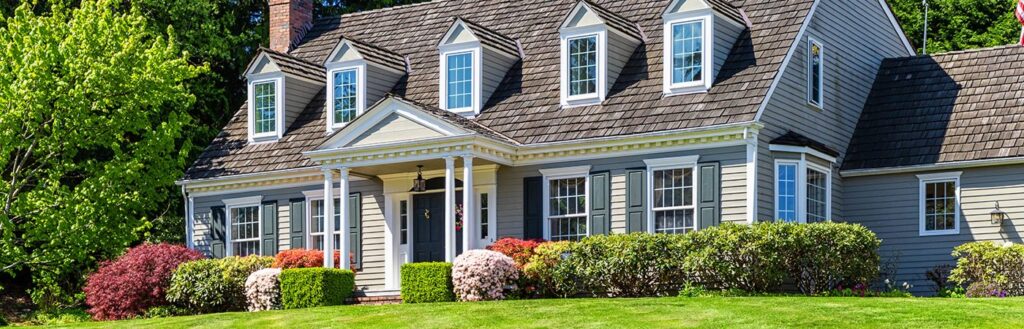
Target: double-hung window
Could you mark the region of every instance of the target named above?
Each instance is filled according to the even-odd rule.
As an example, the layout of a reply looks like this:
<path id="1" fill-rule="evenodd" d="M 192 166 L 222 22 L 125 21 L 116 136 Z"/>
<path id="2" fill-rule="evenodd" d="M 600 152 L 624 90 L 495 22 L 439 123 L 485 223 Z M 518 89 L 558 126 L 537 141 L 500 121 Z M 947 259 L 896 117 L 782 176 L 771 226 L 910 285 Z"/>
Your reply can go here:
<path id="1" fill-rule="evenodd" d="M 358 91 L 357 69 L 348 69 L 333 72 L 333 110 L 332 108 L 333 122 L 335 125 L 347 123 L 353 120 L 357 114 L 358 104 L 357 105 Z"/>
<path id="2" fill-rule="evenodd" d="M 920 235 L 942 235 L 959 233 L 960 191 L 960 171 L 950 173 L 943 173 L 918 175 L 920 194 Z"/>
<path id="3" fill-rule="evenodd" d="M 704 66 L 703 59 L 704 59 L 703 36 L 704 20 L 696 20 L 687 22 L 671 24 L 671 80 L 673 85 L 693 83 L 700 83 L 703 79 Z"/>
<path id="4" fill-rule="evenodd" d="M 805 223 L 812 222 L 821 222 L 830 220 L 830 181 L 831 177 L 830 170 L 823 166 L 817 165 L 806 160 L 777 160 L 775 172 L 775 219 L 780 221 Z"/>
<path id="5" fill-rule="evenodd" d="M 652 179 L 652 209 L 655 233 L 685 233 L 696 229 L 695 212 L 695 201 L 693 167 L 683 168 L 657 169 L 651 171 Z"/>
<path id="6" fill-rule="evenodd" d="M 819 108 L 823 108 L 824 78 L 824 49 L 822 44 L 814 39 L 808 39 L 807 69 L 808 75 L 807 79 L 808 91 L 808 103 Z"/>
<path id="7" fill-rule="evenodd" d="M 326 230 L 324 199 L 317 199 L 315 200 L 310 200 L 310 232 L 309 247 L 320 250 L 324 249 L 325 234 Z M 334 246 L 334 250 L 340 250 L 341 230 L 341 221 L 339 209 L 340 209 L 340 204 L 338 199 L 334 199 L 334 225 L 335 229 L 333 238 Z"/>
<path id="8" fill-rule="evenodd" d="M 544 229 L 544 235 L 546 239 L 556 241 L 568 240 L 576 241 L 588 236 L 589 199 L 589 166 L 572 167 L 540 170 L 544 177 L 545 186 L 543 191 L 545 224 Z"/>
<path id="9" fill-rule="evenodd" d="M 582 37 L 569 39 L 567 44 L 568 50 L 568 62 L 567 66 L 568 76 L 568 96 L 572 97 L 576 96 L 589 95 L 597 93 L 598 84 L 598 71 L 597 36 L 593 36 Z"/>
<path id="10" fill-rule="evenodd" d="M 446 85 L 447 109 L 452 110 L 470 108 L 473 106 L 473 52 L 460 53 L 447 55 L 447 80 Z"/>
<path id="11" fill-rule="evenodd" d="M 253 98 L 254 102 L 253 109 L 252 129 L 255 136 L 271 134 L 276 133 L 277 99 L 277 94 L 276 82 L 271 81 L 259 82 L 253 85 Z"/>
<path id="12" fill-rule="evenodd" d="M 240 256 L 257 255 L 261 254 L 261 240 L 262 236 L 261 215 L 261 205 L 262 197 L 258 196 L 222 200 L 226 207 L 227 251 L 227 256 Z"/>

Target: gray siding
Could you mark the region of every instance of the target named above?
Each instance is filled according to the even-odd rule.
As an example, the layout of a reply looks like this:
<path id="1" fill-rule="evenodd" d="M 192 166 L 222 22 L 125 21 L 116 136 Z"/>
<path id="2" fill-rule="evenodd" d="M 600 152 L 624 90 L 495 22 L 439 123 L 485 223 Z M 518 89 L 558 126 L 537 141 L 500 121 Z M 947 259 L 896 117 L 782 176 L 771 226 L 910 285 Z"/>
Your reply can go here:
<path id="1" fill-rule="evenodd" d="M 379 183 L 365 180 L 351 181 L 350 188 L 352 193 L 361 193 L 362 199 L 362 267 L 356 277 L 357 288 L 361 290 L 384 290 L 384 267 L 385 259 L 384 248 L 385 220 L 383 214 L 384 200 L 382 187 Z M 194 241 L 196 241 L 196 249 L 209 256 L 210 234 L 210 207 L 223 206 L 223 200 L 250 196 L 261 195 L 265 202 L 274 200 L 278 201 L 279 241 L 280 250 L 295 248 L 304 248 L 304 246 L 289 246 L 289 199 L 304 198 L 303 191 L 322 190 L 322 185 L 310 185 L 308 186 L 253 192 L 201 197 L 195 199 L 195 224 Z"/>
<path id="2" fill-rule="evenodd" d="M 636 48 L 637 44 L 630 40 L 615 33 L 609 32 L 607 43 L 608 48 L 607 51 L 607 90 L 610 92 L 618 77 L 622 69 L 632 55 Z"/>
<path id="3" fill-rule="evenodd" d="M 483 58 L 482 77 L 481 95 L 481 106 L 486 105 L 490 97 L 500 84 L 507 72 L 515 63 L 519 59 L 509 58 L 508 56 L 488 48 L 483 48 L 482 56 Z"/>
<path id="4" fill-rule="evenodd" d="M 402 78 L 403 74 L 398 73 L 378 67 L 373 64 L 366 64 L 366 99 L 364 102 L 367 109 L 383 98 L 386 94 L 390 92 L 398 81 Z"/>
<path id="5" fill-rule="evenodd" d="M 713 20 L 715 36 L 714 45 L 714 65 L 713 76 L 717 76 L 720 69 L 729 55 L 738 37 L 746 28 L 733 23 L 730 19 L 715 15 Z"/>
<path id="6" fill-rule="evenodd" d="M 950 253 L 955 246 L 972 241 L 988 241 L 1022 243 L 1021 234 L 1024 222 L 1024 167 L 1019 165 L 942 171 L 963 171 L 961 178 L 961 210 L 960 235 L 920 236 L 919 199 L 919 180 L 915 173 L 846 178 L 847 220 L 865 225 L 883 240 L 881 251 L 884 260 L 899 261 L 896 279 L 900 284 L 905 281 L 914 284 L 914 293 L 927 294 L 933 292 L 934 285 L 923 274 L 937 265 L 954 263 Z M 1002 230 L 990 222 L 990 214 L 998 200 L 1001 209 L 1009 214 L 1011 221 L 1003 224 Z"/>
<path id="7" fill-rule="evenodd" d="M 523 178 L 541 176 L 539 169 L 591 165 L 591 171 L 609 171 L 611 175 L 611 228 L 613 233 L 625 233 L 625 170 L 633 168 L 647 168 L 644 159 L 651 159 L 691 155 L 700 155 L 699 162 L 720 162 L 722 169 L 722 221 L 745 222 L 745 170 L 745 146 L 737 146 L 711 149 L 684 151 L 602 159 L 520 167 L 501 167 L 498 172 L 498 237 L 523 237 Z"/>
<path id="8" fill-rule="evenodd" d="M 284 126 L 286 130 L 291 128 L 292 124 L 314 97 L 318 93 L 324 88 L 323 84 L 317 84 L 291 77 L 285 77 L 285 119 Z"/>
<path id="9" fill-rule="evenodd" d="M 769 141 L 791 130 L 823 143 L 840 152 L 837 167 L 841 166 L 842 160 L 882 59 L 908 55 L 896 31 L 877 0 L 852 0 L 848 1 L 821 1 L 788 66 L 784 69 L 782 78 L 760 119 L 766 125 L 760 134 L 758 159 L 759 219 L 771 219 L 774 215 L 773 187 L 774 163 L 772 155 L 768 150 Z M 824 109 L 820 110 L 807 103 L 807 37 L 812 37 L 823 44 L 825 58 Z M 832 191 L 833 218 L 843 218 L 843 180 L 833 172 Z"/>

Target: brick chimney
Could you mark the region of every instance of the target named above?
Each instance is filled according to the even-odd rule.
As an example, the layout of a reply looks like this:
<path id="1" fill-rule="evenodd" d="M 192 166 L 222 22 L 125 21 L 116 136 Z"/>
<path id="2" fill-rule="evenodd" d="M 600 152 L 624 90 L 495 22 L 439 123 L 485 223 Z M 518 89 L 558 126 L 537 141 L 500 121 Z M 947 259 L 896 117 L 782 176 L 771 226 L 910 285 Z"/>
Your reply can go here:
<path id="1" fill-rule="evenodd" d="M 291 50 L 293 45 L 297 44 L 311 25 L 313 17 L 313 0 L 269 0 L 269 48 L 273 50 L 286 53 Z"/>

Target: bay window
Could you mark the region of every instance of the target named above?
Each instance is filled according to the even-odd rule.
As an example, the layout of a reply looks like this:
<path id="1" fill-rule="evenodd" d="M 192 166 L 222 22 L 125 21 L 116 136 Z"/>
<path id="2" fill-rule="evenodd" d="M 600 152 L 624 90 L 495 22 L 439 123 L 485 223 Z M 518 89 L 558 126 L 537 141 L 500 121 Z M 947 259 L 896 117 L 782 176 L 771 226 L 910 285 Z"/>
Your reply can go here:
<path id="1" fill-rule="evenodd" d="M 775 219 L 779 221 L 805 223 L 829 221 L 831 214 L 831 191 L 831 170 L 826 167 L 816 164 L 805 159 L 798 160 L 777 160 L 775 164 Z"/>

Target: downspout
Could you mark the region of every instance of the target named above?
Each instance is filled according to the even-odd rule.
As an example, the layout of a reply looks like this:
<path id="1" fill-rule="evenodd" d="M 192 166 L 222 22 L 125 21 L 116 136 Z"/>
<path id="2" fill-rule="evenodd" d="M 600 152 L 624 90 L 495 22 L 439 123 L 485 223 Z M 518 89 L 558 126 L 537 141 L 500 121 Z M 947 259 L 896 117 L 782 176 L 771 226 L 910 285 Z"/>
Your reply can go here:
<path id="1" fill-rule="evenodd" d="M 193 222 L 192 205 L 186 189 L 185 185 L 181 186 L 184 204 L 185 230 L 185 241 L 186 247 L 190 249 L 194 249 Z"/>

